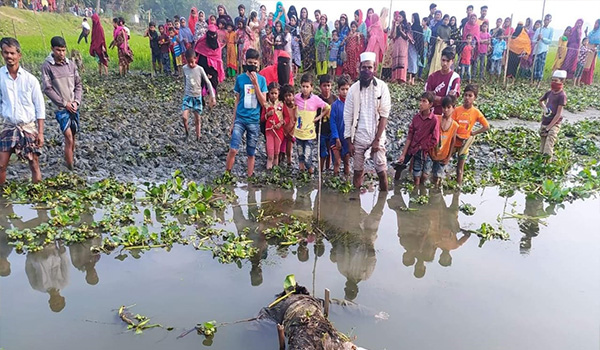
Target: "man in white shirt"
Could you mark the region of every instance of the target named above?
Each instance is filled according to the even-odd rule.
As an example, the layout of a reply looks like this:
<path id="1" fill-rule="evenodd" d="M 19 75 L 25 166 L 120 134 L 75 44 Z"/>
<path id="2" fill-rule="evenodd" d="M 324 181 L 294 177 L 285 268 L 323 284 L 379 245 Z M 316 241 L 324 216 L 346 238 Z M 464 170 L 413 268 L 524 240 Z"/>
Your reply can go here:
<path id="1" fill-rule="evenodd" d="M 77 44 L 79 44 L 82 39 L 85 39 L 86 45 L 88 42 L 88 36 L 91 30 L 91 28 L 88 22 L 87 18 L 84 18 L 81 25 L 82 29 L 82 31 L 78 39 Z"/>
<path id="2" fill-rule="evenodd" d="M 361 69 L 359 81 L 350 86 L 344 107 L 344 121 L 345 125 L 344 136 L 348 143 L 350 156 L 353 157 L 354 172 L 353 185 L 358 189 L 362 185 L 364 173 L 364 164 L 367 152 L 370 151 L 370 156 L 373 160 L 379 180 L 380 191 L 387 191 L 388 187 L 386 154 L 385 143 L 386 139 L 385 130 L 391 107 L 391 99 L 388 87 L 382 80 L 374 77 L 376 56 L 374 52 L 365 52 L 360 55 L 361 63 Z"/>
<path id="3" fill-rule="evenodd" d="M 38 160 L 44 141 L 44 135 L 45 105 L 39 82 L 34 76 L 20 67 L 21 51 L 20 44 L 16 39 L 7 37 L 0 40 L 0 50 L 6 65 L 0 68 L 0 112 L 4 121 L 3 127 L 0 133 L 0 187 L 4 184 L 6 177 L 6 172 L 11 154 L 16 153 L 19 158 L 28 161 L 32 174 L 32 179 L 34 183 L 40 182 L 42 178 Z"/>

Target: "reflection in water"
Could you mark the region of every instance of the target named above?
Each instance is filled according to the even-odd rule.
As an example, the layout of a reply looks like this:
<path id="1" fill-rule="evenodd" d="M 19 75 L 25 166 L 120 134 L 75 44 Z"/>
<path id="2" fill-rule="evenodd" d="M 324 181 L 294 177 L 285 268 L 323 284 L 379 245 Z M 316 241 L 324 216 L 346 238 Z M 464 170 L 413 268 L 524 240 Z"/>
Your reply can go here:
<path id="1" fill-rule="evenodd" d="M 31 253 L 27 255 L 25 267 L 29 282 L 32 288 L 41 292 L 50 294 L 49 303 L 50 309 L 55 312 L 59 312 L 65 307 L 66 303 L 65 298 L 60 295 L 60 290 L 65 288 L 68 284 L 69 280 L 69 260 L 65 248 L 61 243 L 51 244 L 44 247 L 42 251 Z"/>
<path id="2" fill-rule="evenodd" d="M 95 266 L 100 259 L 100 254 L 91 251 L 91 247 L 101 245 L 102 241 L 101 237 L 96 237 L 81 243 L 70 246 L 69 249 L 72 265 L 78 270 L 86 273 L 85 280 L 90 285 L 95 285 L 99 282 L 99 278 Z"/>
<path id="3" fill-rule="evenodd" d="M 263 235 L 257 234 L 256 229 L 258 225 L 255 219 L 258 215 L 257 196 L 256 189 L 252 186 L 248 186 L 247 193 L 247 217 L 245 216 L 241 205 L 236 205 L 232 207 L 233 217 L 233 221 L 239 234 L 249 229 L 248 237 L 254 241 L 254 244 L 258 251 L 255 255 L 250 258 L 251 266 L 250 274 L 251 286 L 259 286 L 263 281 L 261 264 L 261 260 L 266 258 L 268 253 L 267 247 L 267 243 Z"/>
<path id="4" fill-rule="evenodd" d="M 540 198 L 527 196 L 526 198 L 524 211 L 523 213 L 526 218 L 519 220 L 519 228 L 524 235 L 521 239 L 520 246 L 520 250 L 521 254 L 528 254 L 532 245 L 532 238 L 537 237 L 540 230 L 540 218 L 555 214 L 555 205 L 551 204 L 544 210 L 544 201 Z"/>
<path id="5" fill-rule="evenodd" d="M 374 270 L 376 263 L 376 255 L 374 245 L 377 236 L 377 232 L 382 215 L 386 197 L 385 193 L 379 194 L 375 205 L 368 215 L 361 207 L 360 195 L 349 198 L 344 198 L 342 202 L 339 195 L 327 191 L 322 193 L 322 207 L 328 209 L 322 211 L 322 217 L 329 224 L 341 229 L 349 229 L 349 232 L 341 233 L 331 240 L 332 247 L 330 254 L 330 260 L 337 264 L 338 271 L 346 277 L 345 294 L 345 299 L 352 301 L 358 296 L 358 282 L 369 279 Z"/>
<path id="6" fill-rule="evenodd" d="M 11 266 L 8 258 L 12 251 L 12 246 L 8 245 L 6 230 L 7 230 L 11 227 L 8 218 L 9 214 L 15 214 L 12 208 L 12 204 L 5 207 L 4 213 L 0 214 L 0 277 L 6 277 L 10 275 L 11 271 Z"/>
<path id="7" fill-rule="evenodd" d="M 451 205 L 447 207 L 441 192 L 437 190 L 431 190 L 429 194 L 429 202 L 424 205 L 407 205 L 399 188 L 396 188 L 392 197 L 388 201 L 389 208 L 396 212 L 398 229 L 398 235 L 400 243 L 405 250 L 402 259 L 404 265 L 408 267 L 414 266 L 413 275 L 417 278 L 423 278 L 426 272 L 426 262 L 432 262 L 435 258 L 436 251 L 439 247 L 442 252 L 438 261 L 441 266 L 450 266 L 452 262 L 451 251 L 456 249 L 466 242 L 470 235 L 465 233 L 459 240 L 457 235 L 460 231 L 458 216 L 459 193 L 454 193 Z M 416 191 L 410 194 L 410 198 L 415 198 L 420 194 Z"/>

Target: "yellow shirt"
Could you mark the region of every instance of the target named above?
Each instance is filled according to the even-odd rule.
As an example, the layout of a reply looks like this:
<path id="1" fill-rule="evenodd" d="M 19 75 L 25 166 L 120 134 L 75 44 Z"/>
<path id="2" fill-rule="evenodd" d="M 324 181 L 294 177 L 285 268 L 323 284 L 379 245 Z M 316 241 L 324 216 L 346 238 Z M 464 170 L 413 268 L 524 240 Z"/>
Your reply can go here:
<path id="1" fill-rule="evenodd" d="M 452 116 L 452 118 L 458 123 L 459 127 L 457 131 L 457 137 L 461 139 L 467 139 L 471 136 L 471 132 L 476 122 L 478 122 L 484 127 L 489 127 L 489 123 L 480 111 L 474 106 L 466 110 L 463 106 L 458 106 L 455 110 Z"/>
<path id="2" fill-rule="evenodd" d="M 450 127 L 445 132 L 442 128 L 442 123 L 443 117 L 438 115 L 439 120 L 440 134 L 440 140 L 438 143 L 430 153 L 431 159 L 435 161 L 441 161 L 447 158 L 451 151 L 450 147 L 459 126 L 456 121 L 452 120 Z"/>

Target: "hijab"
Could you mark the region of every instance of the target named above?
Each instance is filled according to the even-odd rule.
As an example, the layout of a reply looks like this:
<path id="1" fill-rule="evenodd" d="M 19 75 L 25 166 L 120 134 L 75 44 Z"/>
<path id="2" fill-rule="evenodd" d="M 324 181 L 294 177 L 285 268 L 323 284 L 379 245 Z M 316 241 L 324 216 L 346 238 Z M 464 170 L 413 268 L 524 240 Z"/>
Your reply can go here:
<path id="1" fill-rule="evenodd" d="M 362 10 L 359 9 L 355 11 L 354 14 L 359 16 L 357 23 L 357 26 L 360 27 L 360 26 L 363 22 L 363 15 Z"/>
<path id="2" fill-rule="evenodd" d="M 589 33 L 589 43 L 593 45 L 599 45 L 600 43 L 600 19 L 598 19 L 595 23 L 594 29 Z"/>
<path id="3" fill-rule="evenodd" d="M 205 20 L 200 20 L 199 17 L 200 12 L 204 15 L 205 15 L 204 11 L 199 11 L 198 15 L 198 19 L 196 23 L 194 29 L 195 27 L 194 35 L 195 33 L 195 39 L 197 40 L 200 38 L 205 36 L 207 30 L 208 24 L 207 20 L 206 22 L 206 16 L 204 16 Z M 224 19 L 225 23 L 227 23 Z"/>
<path id="4" fill-rule="evenodd" d="M 385 45 L 386 45 L 384 32 L 380 22 L 378 14 L 373 14 L 371 18 L 371 23 L 369 29 L 369 44 L 373 38 L 375 46 L 379 46 L 382 52 L 385 52 Z"/>
<path id="5" fill-rule="evenodd" d="M 291 20 L 292 16 L 295 16 L 297 20 L 298 18 L 298 14 L 296 9 L 294 5 L 292 5 L 288 10 L 287 14 L 288 20 Z"/>
<path id="6" fill-rule="evenodd" d="M 198 11 L 196 7 L 192 7 L 190 13 L 190 15 L 188 19 L 188 23 L 187 24 L 193 35 L 195 35 L 195 26 L 198 21 L 199 17 L 199 15 Z"/>
<path id="7" fill-rule="evenodd" d="M 276 5 L 276 11 L 273 18 L 274 22 L 279 21 L 281 21 L 282 25 L 282 28 L 285 27 L 286 21 L 286 17 L 281 15 L 285 12 L 285 9 L 283 7 L 283 3 L 280 1 L 278 1 Z M 279 9 L 281 6 L 281 10 Z"/>
<path id="8" fill-rule="evenodd" d="M 573 47 L 579 47 L 582 39 L 582 29 L 583 21 L 582 19 L 578 19 L 573 27 L 571 31 L 571 34 L 568 41 Z"/>
<path id="9" fill-rule="evenodd" d="M 480 26 L 479 26 L 476 21 L 473 25 L 471 22 L 471 18 L 474 16 L 477 17 L 477 15 L 473 14 L 472 13 L 470 17 L 469 15 L 469 20 L 464 26 L 462 39 L 465 40 L 467 35 L 471 34 L 474 40 L 479 41 L 480 30 Z"/>
<path id="10" fill-rule="evenodd" d="M 525 31 L 522 22 L 519 22 L 513 34 L 509 43 L 509 50 L 514 53 L 519 54 L 525 53 L 527 56 L 531 54 L 531 42 L 526 30 Z"/>
<path id="11" fill-rule="evenodd" d="M 217 28 L 215 25 L 209 25 L 208 28 L 207 35 L 204 36 L 197 41 L 194 49 L 197 54 L 206 57 L 208 65 L 216 70 L 218 74 L 218 81 L 221 82 L 225 79 L 225 73 L 223 68 L 222 59 L 222 47 L 218 44 L 216 49 L 212 49 L 207 42 L 209 35 L 212 37 L 216 36 Z"/>
<path id="12" fill-rule="evenodd" d="M 370 27 L 372 23 L 372 21 L 371 17 L 376 14 L 373 12 L 373 13 L 370 18 L 368 14 L 367 14 L 365 21 L 365 25 L 367 26 L 368 29 Z M 374 11 L 373 10 L 371 7 L 369 10 Z M 368 13 L 368 11 L 366 12 Z"/>
<path id="13" fill-rule="evenodd" d="M 233 21 L 231 17 L 227 12 L 226 8 L 222 5 L 218 5 L 217 8 L 222 8 L 224 12 L 224 14 L 218 16 L 218 19 L 223 19 L 228 25 L 229 23 L 233 24 Z M 208 24 L 208 19 L 206 19 L 206 20 Z"/>
<path id="14" fill-rule="evenodd" d="M 106 48 L 106 43 L 104 31 L 98 14 L 92 14 L 92 25 L 90 49 L 89 52 L 91 56 L 96 56 L 101 57 L 103 54 L 103 48 Z"/>
<path id="15" fill-rule="evenodd" d="M 419 55 L 423 55 L 424 51 L 424 44 L 423 29 L 421 25 L 420 17 L 419 17 L 418 13 L 413 13 L 412 15 L 412 19 L 413 23 L 412 24 L 411 29 L 413 33 L 413 38 L 415 42 L 415 48 L 416 48 Z"/>

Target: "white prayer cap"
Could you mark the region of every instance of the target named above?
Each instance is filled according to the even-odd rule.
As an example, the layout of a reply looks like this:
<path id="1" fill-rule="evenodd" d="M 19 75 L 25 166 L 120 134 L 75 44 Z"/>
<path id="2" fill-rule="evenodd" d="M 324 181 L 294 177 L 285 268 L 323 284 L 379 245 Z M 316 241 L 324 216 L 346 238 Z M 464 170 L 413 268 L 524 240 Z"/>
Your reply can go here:
<path id="1" fill-rule="evenodd" d="M 375 62 L 376 60 L 376 54 L 373 52 L 364 52 L 360 54 L 360 61 L 363 62 L 367 61 L 371 61 Z"/>
<path id="2" fill-rule="evenodd" d="M 567 72 L 564 70 L 557 70 L 553 73 L 552 78 L 566 79 L 567 77 Z"/>

